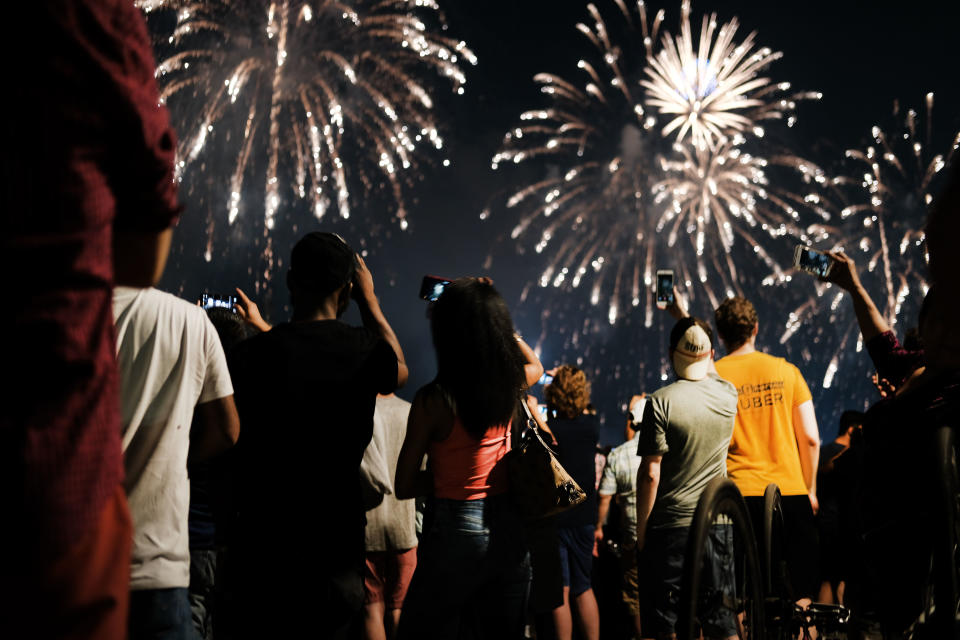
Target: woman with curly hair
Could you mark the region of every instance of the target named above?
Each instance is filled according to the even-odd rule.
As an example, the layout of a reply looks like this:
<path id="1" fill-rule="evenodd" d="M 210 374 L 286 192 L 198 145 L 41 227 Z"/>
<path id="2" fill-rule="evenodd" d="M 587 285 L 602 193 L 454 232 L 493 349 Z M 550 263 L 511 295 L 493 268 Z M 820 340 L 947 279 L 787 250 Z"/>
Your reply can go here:
<path id="1" fill-rule="evenodd" d="M 555 516 L 563 582 L 563 604 L 552 611 L 557 640 L 569 640 L 572 636 L 571 596 L 583 636 L 587 640 L 597 640 L 599 636 L 599 616 L 597 603 L 591 585 L 592 561 L 597 513 L 595 452 L 599 437 L 598 419 L 587 411 L 590 400 L 590 384 L 583 370 L 565 364 L 556 369 L 552 383 L 545 390 L 550 427 L 557 441 L 558 460 L 587 494 L 586 500 L 575 508 Z"/>
<path id="2" fill-rule="evenodd" d="M 505 454 L 510 450 L 511 426 L 523 391 L 538 380 L 543 370 L 534 352 L 516 335 L 506 304 L 488 279 L 466 278 L 450 283 L 430 309 L 431 329 L 438 367 L 436 378 L 418 391 L 411 408 L 406 435 L 397 464 L 395 491 L 397 499 L 428 495 L 434 497 L 419 548 L 418 562 L 401 615 L 398 638 L 456 638 L 466 629 L 485 639 L 518 638 L 522 636 L 524 605 L 531 572 L 521 533 L 521 520 L 510 499 Z M 429 454 L 429 470 L 420 471 L 424 454 Z"/>

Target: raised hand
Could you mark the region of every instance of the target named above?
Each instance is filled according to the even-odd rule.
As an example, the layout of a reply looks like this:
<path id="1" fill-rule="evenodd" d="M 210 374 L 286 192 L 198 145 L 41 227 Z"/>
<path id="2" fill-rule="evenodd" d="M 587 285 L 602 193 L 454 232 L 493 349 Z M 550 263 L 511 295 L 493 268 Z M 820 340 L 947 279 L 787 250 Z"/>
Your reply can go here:
<path id="1" fill-rule="evenodd" d="M 260 330 L 265 332 L 271 330 L 271 325 L 266 322 L 261 315 L 257 304 L 250 299 L 240 288 L 235 288 L 238 295 L 238 301 L 235 306 L 236 311 L 243 321 Z"/>

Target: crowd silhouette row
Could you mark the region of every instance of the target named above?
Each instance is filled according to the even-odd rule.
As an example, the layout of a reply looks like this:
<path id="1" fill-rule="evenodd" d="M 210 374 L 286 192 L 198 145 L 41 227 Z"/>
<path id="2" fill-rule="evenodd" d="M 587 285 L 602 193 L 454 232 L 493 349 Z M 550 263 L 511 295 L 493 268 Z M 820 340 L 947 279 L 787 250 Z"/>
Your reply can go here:
<path id="1" fill-rule="evenodd" d="M 678 290 L 667 310 L 676 320 L 664 349 L 675 377 L 660 389 L 641 389 L 629 400 L 622 444 L 600 448 L 600 427 L 585 371 L 564 362 L 545 367 L 516 331 L 506 303 L 488 277 L 457 278 L 427 305 L 437 374 L 407 402 L 394 395 L 410 376 L 402 347 L 376 298 L 374 278 L 361 256 L 336 233 L 305 233 L 290 250 L 285 282 L 293 310 L 290 320 L 271 325 L 239 288 L 235 305 L 209 310 L 154 288 L 163 273 L 174 227 L 181 213 L 174 174 L 175 137 L 157 91 L 144 21 L 129 0 L 61 0 L 18 7 L 37 40 L 37 55 L 15 68 L 4 135 L 11 150 L 4 165 L 4 258 L 12 289 L 12 312 L 4 314 L 12 373 L 0 422 L 1 490 L 9 512 L 1 535 L 10 555 L 0 576 L 0 636 L 15 638 L 585 638 L 674 638 L 687 541 L 697 503 L 711 480 L 729 476 L 743 496 L 754 527 L 763 521 L 763 491 L 773 482 L 781 490 L 790 596 L 800 605 L 841 602 L 854 612 L 862 637 L 900 637 L 923 612 L 938 508 L 930 492 L 929 437 L 937 427 L 957 428 L 960 400 L 959 255 L 951 247 L 960 230 L 960 167 L 954 166 L 931 211 L 926 234 L 931 284 L 910 341 L 904 346 L 873 303 L 850 256 L 833 251 L 827 280 L 847 293 L 873 364 L 879 392 L 866 413 L 845 412 L 833 439 L 833 425 L 818 425 L 811 394 L 797 366 L 761 351 L 756 341 L 761 320 L 749 299 L 723 300 L 711 318 L 690 317 Z M 587 499 L 555 516 L 534 518 L 517 507 L 509 454 L 536 426 Z M 719 583 L 731 560 L 731 530 L 718 524 L 709 533 L 707 582 Z M 700 620 L 706 638 L 744 637 L 743 620 L 723 610 Z M 360 311 L 361 327 L 340 320 L 352 304 Z"/>

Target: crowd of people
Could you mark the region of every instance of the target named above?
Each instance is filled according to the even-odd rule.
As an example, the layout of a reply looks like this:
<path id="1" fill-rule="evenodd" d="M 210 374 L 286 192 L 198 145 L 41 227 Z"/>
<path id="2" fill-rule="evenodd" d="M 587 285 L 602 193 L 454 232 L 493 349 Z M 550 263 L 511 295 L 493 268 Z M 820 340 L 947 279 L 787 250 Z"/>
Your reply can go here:
<path id="1" fill-rule="evenodd" d="M 758 350 L 759 316 L 749 300 L 731 296 L 707 319 L 689 316 L 679 291 L 668 309 L 676 320 L 664 347 L 675 377 L 668 385 L 630 398 L 624 442 L 599 456 L 600 427 L 585 371 L 565 363 L 548 370 L 541 412 L 536 394 L 545 366 L 516 331 L 506 303 L 488 278 L 461 278 L 447 285 L 428 311 L 438 370 L 409 403 L 394 395 L 409 377 L 403 350 L 376 297 L 373 274 L 351 246 L 336 233 L 308 232 L 291 249 L 285 281 L 293 310 L 290 320 L 271 325 L 242 290 L 235 308 L 210 310 L 157 290 L 180 209 L 173 174 L 175 137 L 158 97 L 144 22 L 130 1 L 60 1 L 18 7 L 43 34 L 43 91 L 11 101 L 18 117 L 5 120 L 4 135 L 21 150 L 17 163 L 5 162 L 4 255 L 12 281 L 13 312 L 5 315 L 14 373 L 0 423 L 1 484 L 9 522 L 0 532 L 11 557 L 0 572 L 0 629 L 11 638 L 179 639 L 312 637 L 323 638 L 670 638 L 675 634 L 686 546 L 696 505 L 710 481 L 728 476 L 742 493 L 755 528 L 762 522 L 764 490 L 774 482 L 782 495 L 789 596 L 802 607 L 814 602 L 843 603 L 890 634 L 905 630 L 924 607 L 935 511 L 927 453 L 933 428 L 958 425 L 960 409 L 960 334 L 951 327 L 959 309 L 957 254 L 949 248 L 960 217 L 960 167 L 954 166 L 929 222 L 930 282 L 912 344 L 904 347 L 866 292 L 852 258 L 834 251 L 827 280 L 849 294 L 881 391 L 868 411 L 844 413 L 835 439 L 823 446 L 809 387 L 796 365 Z M 556 516 L 533 518 L 517 508 L 510 472 L 511 449 L 536 425 L 586 499 Z M 718 590 L 731 563 L 731 528 L 720 522 L 709 531 L 707 583 Z M 734 611 L 720 607 L 700 618 L 704 638 L 736 638 L 743 628 Z M 362 327 L 341 321 L 355 303 Z M 37 88 L 25 80 L 14 92 Z"/>

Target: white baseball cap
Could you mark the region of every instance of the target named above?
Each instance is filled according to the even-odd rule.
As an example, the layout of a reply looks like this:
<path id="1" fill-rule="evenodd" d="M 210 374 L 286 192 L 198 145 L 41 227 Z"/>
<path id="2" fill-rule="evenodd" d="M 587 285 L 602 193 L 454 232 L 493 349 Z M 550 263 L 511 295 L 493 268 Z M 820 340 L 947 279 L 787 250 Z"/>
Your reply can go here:
<path id="1" fill-rule="evenodd" d="M 673 350 L 673 365 L 678 377 L 694 381 L 701 380 L 707 376 L 712 349 L 711 341 L 704 329 L 697 324 L 691 324 L 682 335 Z"/>

